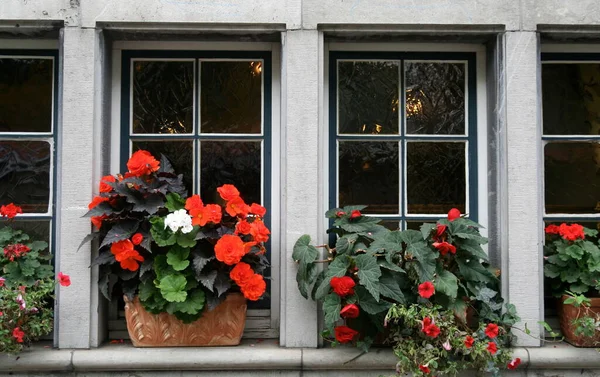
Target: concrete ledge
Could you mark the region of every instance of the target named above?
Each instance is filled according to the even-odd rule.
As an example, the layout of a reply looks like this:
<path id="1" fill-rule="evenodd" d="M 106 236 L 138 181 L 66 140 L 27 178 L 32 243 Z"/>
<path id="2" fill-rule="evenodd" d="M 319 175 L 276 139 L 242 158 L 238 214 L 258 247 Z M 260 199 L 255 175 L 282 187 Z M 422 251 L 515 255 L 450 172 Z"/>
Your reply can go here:
<path id="1" fill-rule="evenodd" d="M 74 351 L 70 350 L 59 350 L 48 348 L 39 347 L 23 352 L 19 356 L 11 355 L 6 355 L 0 354 L 0 372 L 14 372 L 18 373 L 34 371 L 37 372 L 67 372 L 72 371 L 72 355 Z"/>
<path id="2" fill-rule="evenodd" d="M 39 347 L 23 352 L 19 357 L 14 356 L 0 355 L 0 375 L 7 373 L 89 372 L 166 371 L 312 371 L 315 373 L 329 371 L 345 371 L 349 373 L 353 371 L 392 371 L 397 361 L 391 349 L 375 349 L 361 356 L 358 350 L 352 348 L 318 349 L 296 348 L 281 348 L 275 341 L 269 340 L 262 342 L 252 342 L 248 341 L 237 347 L 177 348 L 135 348 L 128 344 L 111 344 L 99 348 L 86 350 L 61 350 Z M 522 359 L 521 370 L 585 370 L 600 369 L 600 353 L 595 349 L 579 349 L 563 343 L 557 344 L 549 344 L 540 348 L 514 348 L 514 356 Z"/>

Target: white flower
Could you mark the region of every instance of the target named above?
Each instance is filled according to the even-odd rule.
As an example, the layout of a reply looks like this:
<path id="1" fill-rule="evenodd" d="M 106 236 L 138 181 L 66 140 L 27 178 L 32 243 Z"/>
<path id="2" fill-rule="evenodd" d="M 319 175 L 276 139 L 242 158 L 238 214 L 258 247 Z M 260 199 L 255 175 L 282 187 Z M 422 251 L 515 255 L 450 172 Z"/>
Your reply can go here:
<path id="1" fill-rule="evenodd" d="M 450 351 L 452 348 L 450 344 L 449 340 L 445 340 L 447 341 L 443 343 L 443 347 L 446 351 Z"/>
<path id="2" fill-rule="evenodd" d="M 164 220 L 165 228 L 169 227 L 175 234 L 180 228 L 183 234 L 190 233 L 193 229 L 191 216 L 187 214 L 186 210 L 182 209 L 174 212 L 168 215 Z"/>

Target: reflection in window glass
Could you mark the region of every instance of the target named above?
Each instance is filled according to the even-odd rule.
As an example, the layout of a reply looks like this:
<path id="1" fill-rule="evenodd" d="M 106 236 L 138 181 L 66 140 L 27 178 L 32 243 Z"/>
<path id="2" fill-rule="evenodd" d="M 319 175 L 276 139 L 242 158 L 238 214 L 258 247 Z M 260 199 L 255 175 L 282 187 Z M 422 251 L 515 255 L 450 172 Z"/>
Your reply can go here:
<path id="1" fill-rule="evenodd" d="M 406 125 L 408 134 L 465 134 L 465 63 L 445 63 L 405 62 L 406 93 Z"/>
<path id="2" fill-rule="evenodd" d="M 375 142 L 353 141 L 339 141 L 339 206 L 354 205 L 368 205 L 363 213 L 395 214 L 399 212 L 399 142 Z"/>
<path id="3" fill-rule="evenodd" d="M 53 59 L 17 59 L 0 57 L 0 132 L 26 133 L 31 132 L 52 132 L 53 80 Z"/>
<path id="4" fill-rule="evenodd" d="M 261 172 L 262 168 L 261 155 L 261 142 L 225 141 L 201 141 L 200 146 L 201 155 L 200 160 L 200 194 L 205 203 L 215 203 L 219 200 L 216 188 L 224 184 L 234 184 L 238 189 L 243 199 L 248 203 L 261 203 Z"/>
<path id="5" fill-rule="evenodd" d="M 600 144 L 596 143 L 576 142 L 567 143 L 563 142 L 551 142 L 544 147 L 545 174 L 544 178 L 545 188 L 545 205 L 546 213 L 556 213 L 575 214 L 600 213 Z"/>
<path id="6" fill-rule="evenodd" d="M 24 213 L 48 213 L 50 186 L 50 172 L 51 150 L 50 144 L 45 141 L 28 141 L 0 140 L 0 204 L 13 203 L 22 207 Z"/>
<path id="7" fill-rule="evenodd" d="M 173 134 L 192 133 L 193 129 L 194 91 L 194 61 L 134 61 L 133 66 L 133 133 L 166 134 Z"/>
<path id="8" fill-rule="evenodd" d="M 435 222 L 431 222 L 415 221 L 407 221 L 406 224 L 406 229 L 416 230 L 420 231 L 421 227 L 424 223 L 431 223 L 435 224 Z"/>
<path id="9" fill-rule="evenodd" d="M 457 142 L 407 142 L 407 194 L 408 214 L 444 214 L 453 208 L 457 208 L 464 214 L 466 205 L 466 196 L 465 143 Z"/>
<path id="10" fill-rule="evenodd" d="M 340 61 L 338 65 L 338 90 L 339 96 L 338 100 L 339 134 L 398 134 L 399 72 L 399 63 L 391 61 Z"/>
<path id="11" fill-rule="evenodd" d="M 262 61 L 213 62 L 203 61 L 201 65 L 201 101 L 200 105 L 201 117 L 201 124 L 200 129 L 202 133 L 232 133 L 257 134 L 261 133 L 262 117 Z"/>
<path id="12" fill-rule="evenodd" d="M 18 218 L 9 222 L 5 220 L 0 220 L 0 229 L 8 225 L 15 230 L 20 230 L 24 232 L 30 236 L 30 240 L 39 241 L 44 241 L 50 244 L 50 234 L 51 220 L 20 220 Z"/>
<path id="13" fill-rule="evenodd" d="M 571 64 L 559 64 L 554 63 L 542 65 L 543 115 L 543 131 L 545 135 L 600 135 L 600 64 L 585 63 Z"/>

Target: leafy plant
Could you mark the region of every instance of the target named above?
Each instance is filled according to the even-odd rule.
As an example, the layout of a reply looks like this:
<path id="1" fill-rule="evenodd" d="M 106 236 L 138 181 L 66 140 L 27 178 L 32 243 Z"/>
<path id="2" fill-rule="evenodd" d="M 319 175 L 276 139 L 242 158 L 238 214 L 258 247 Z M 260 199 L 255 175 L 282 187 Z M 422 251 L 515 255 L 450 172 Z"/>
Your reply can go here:
<path id="1" fill-rule="evenodd" d="M 318 247 L 311 245 L 308 234 L 299 238 L 294 247 L 293 258 L 299 265 L 296 279 L 301 295 L 323 302 L 325 330 L 323 336 L 328 337 L 334 334 L 333 344 L 351 343 L 366 351 L 377 335 L 386 332 L 384 317 L 399 315 L 398 308 L 435 309 L 447 313 L 451 312 L 454 323 L 464 329 L 479 328 L 482 323 L 502 326 L 508 342 L 510 338 L 508 328 L 518 321 L 515 307 L 507 304 L 503 313 L 503 300 L 500 294 L 499 272 L 489 265 L 487 256 L 482 247 L 488 240 L 479 234 L 480 225 L 461 216 L 457 209 L 451 209 L 447 219 L 439 220 L 436 224 L 424 223 L 419 230 L 391 231 L 380 225 L 380 220 L 361 213 L 365 206 L 348 206 L 327 211 L 326 217 L 332 220 L 332 227 L 327 231 L 336 235 L 334 244 L 319 246 L 327 250 L 326 259 L 320 260 Z M 431 347 L 420 343 L 414 347 Z M 412 368 L 411 372 L 418 373 L 420 369 Z M 325 265 L 320 272 L 319 265 Z M 343 320 L 345 325 L 338 325 Z"/>
<path id="2" fill-rule="evenodd" d="M 20 230 L 16 230 L 8 225 L 0 229 L 0 283 L 0 353 L 18 354 L 27 345 L 52 331 L 53 327 L 53 305 L 55 283 L 53 267 L 51 263 L 52 256 L 48 251 L 48 243 L 41 241 L 32 241 L 27 234 Z M 19 213 L 22 213 L 21 209 L 13 204 L 0 207 L 0 215 L 11 220 Z M 58 280 L 61 285 L 66 286 L 70 285 L 70 277 L 59 272 Z"/>
<path id="3" fill-rule="evenodd" d="M 227 292 L 240 291 L 249 300 L 259 300 L 263 295 L 267 286 L 262 275 L 268 266 L 264 244 L 269 239 L 269 232 L 262 220 L 266 212 L 265 208 L 257 204 L 247 205 L 233 185 L 224 185 L 218 188 L 220 203 L 205 204 L 197 194 L 188 198 L 182 182 L 182 175 L 176 175 L 168 160 L 163 155 L 159 163 L 148 151 L 136 151 L 127 164 L 129 171 L 124 175 L 102 177 L 99 189 L 100 194 L 92 200 L 88 214 L 98 230 L 87 236 L 83 242 L 98 238 L 99 254 L 94 263 L 100 266 L 100 288 L 106 298 L 112 298 L 114 285 L 119 288 L 116 294 L 124 294 L 131 300 L 137 295 L 144 306 L 151 313 L 167 312 L 188 323 L 198 319 L 206 308 L 212 309 L 224 299 Z"/>

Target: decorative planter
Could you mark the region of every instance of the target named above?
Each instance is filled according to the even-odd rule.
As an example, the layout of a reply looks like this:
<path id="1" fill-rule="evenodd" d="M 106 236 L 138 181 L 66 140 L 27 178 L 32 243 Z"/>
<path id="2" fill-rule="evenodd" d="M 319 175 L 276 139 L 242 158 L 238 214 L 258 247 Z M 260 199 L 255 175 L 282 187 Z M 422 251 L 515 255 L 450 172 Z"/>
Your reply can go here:
<path id="1" fill-rule="evenodd" d="M 591 337 L 581 336 L 575 336 L 575 327 L 572 323 L 574 319 L 580 318 L 586 315 L 595 315 L 600 313 L 600 298 L 591 298 L 591 303 L 590 307 L 576 307 L 563 302 L 569 297 L 563 294 L 558 305 L 558 312 L 560 323 L 561 331 L 567 342 L 578 347 L 598 347 L 600 344 L 600 333 L 596 332 L 595 336 Z"/>
<path id="2" fill-rule="evenodd" d="M 244 330 L 246 315 L 246 300 L 241 293 L 230 293 L 223 302 L 211 311 L 205 311 L 197 321 L 189 324 L 185 324 L 169 313 L 153 314 L 145 310 L 137 297 L 131 302 L 125 296 L 125 312 L 128 332 L 134 347 L 170 347 L 193 346 L 230 346 L 239 344 Z"/>

